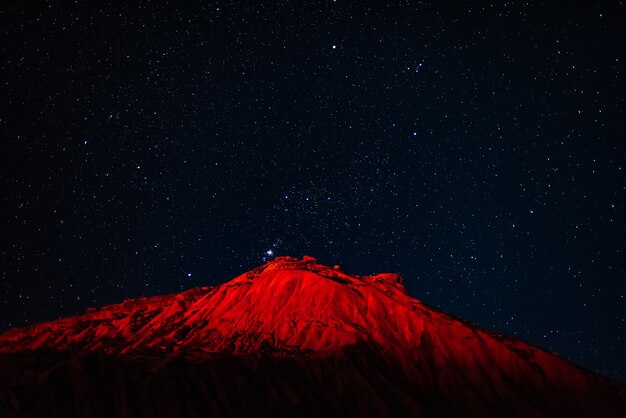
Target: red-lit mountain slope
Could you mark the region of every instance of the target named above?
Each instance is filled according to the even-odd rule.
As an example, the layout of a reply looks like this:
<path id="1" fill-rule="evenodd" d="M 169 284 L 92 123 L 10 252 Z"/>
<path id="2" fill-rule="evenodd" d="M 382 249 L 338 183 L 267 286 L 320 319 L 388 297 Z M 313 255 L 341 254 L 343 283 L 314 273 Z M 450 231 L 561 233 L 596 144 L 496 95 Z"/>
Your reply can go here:
<path id="1" fill-rule="evenodd" d="M 338 417 L 351 416 L 478 417 L 626 417 L 626 385 L 603 378 L 547 352 L 514 339 L 489 332 L 427 306 L 408 295 L 398 274 L 356 276 L 320 264 L 310 257 L 301 260 L 283 256 L 219 286 L 194 289 L 180 294 L 137 299 L 91 311 L 87 314 L 9 331 L 0 336 L 0 416 L 155 416 Z"/>

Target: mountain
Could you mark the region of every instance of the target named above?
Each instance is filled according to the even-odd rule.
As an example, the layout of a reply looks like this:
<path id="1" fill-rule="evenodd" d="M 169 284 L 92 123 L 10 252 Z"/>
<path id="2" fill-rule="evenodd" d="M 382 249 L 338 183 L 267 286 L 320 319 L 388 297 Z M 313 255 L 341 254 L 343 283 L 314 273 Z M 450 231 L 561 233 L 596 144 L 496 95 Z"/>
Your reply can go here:
<path id="1" fill-rule="evenodd" d="M 399 275 L 387 273 L 370 276 L 346 275 L 339 266 L 328 267 L 307 256 L 302 259 L 281 256 L 220 286 L 197 288 L 178 294 L 127 300 L 120 304 L 87 310 L 86 314 L 8 331 L 0 335 L 0 417 L 458 417 L 626 417 L 626 386 L 583 369 L 551 353 L 512 338 L 483 329 L 428 306 L 409 295 Z"/>

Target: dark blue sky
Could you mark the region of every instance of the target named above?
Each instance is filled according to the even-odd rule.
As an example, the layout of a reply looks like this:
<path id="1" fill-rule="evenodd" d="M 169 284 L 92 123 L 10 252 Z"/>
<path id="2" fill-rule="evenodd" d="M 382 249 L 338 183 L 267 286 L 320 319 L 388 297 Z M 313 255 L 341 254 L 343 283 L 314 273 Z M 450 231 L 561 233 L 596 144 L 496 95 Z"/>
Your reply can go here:
<path id="1" fill-rule="evenodd" d="M 626 380 L 625 179 L 624 6 L 617 2 L 538 2 L 493 4 L 469 2 L 397 2 L 403 5 L 361 2 L 141 2 L 141 6 L 103 2 L 18 2 L 0 7 L 0 130 L 3 140 L 0 173 L 3 209 L 0 299 L 0 329 L 83 312 L 87 307 L 222 282 L 261 263 L 271 249 L 274 255 L 311 255 L 359 275 L 391 270 L 402 274 L 412 296 L 485 327 L 524 339 L 607 376 Z"/>

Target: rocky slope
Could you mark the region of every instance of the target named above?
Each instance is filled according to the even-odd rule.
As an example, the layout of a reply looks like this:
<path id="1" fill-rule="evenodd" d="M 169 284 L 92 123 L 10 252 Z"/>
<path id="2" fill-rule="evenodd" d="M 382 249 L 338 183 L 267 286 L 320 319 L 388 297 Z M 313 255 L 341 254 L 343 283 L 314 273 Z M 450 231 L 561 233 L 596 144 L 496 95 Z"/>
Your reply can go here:
<path id="1" fill-rule="evenodd" d="M 87 314 L 8 331 L 0 337 L 0 416 L 129 416 L 146 417 L 169 416 L 300 416 L 304 417 L 385 416 L 445 417 L 450 416 L 491 417 L 626 417 L 626 385 L 603 378 L 547 352 L 514 339 L 482 329 L 427 306 L 408 295 L 398 274 L 356 276 L 318 263 L 314 258 L 281 257 L 219 286 L 194 289 L 179 294 L 129 300 L 117 305 L 88 310 Z"/>

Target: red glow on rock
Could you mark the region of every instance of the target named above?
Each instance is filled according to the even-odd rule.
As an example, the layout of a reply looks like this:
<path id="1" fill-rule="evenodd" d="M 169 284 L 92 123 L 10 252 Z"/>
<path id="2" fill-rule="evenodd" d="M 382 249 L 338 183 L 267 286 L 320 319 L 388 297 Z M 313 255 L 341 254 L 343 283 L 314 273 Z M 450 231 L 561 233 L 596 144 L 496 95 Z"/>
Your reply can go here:
<path id="1" fill-rule="evenodd" d="M 204 366 L 225 356 L 242 359 L 261 354 L 279 370 L 294 361 L 304 364 L 303 379 L 309 373 L 325 374 L 319 368 L 348 376 L 361 373 L 358 363 L 373 382 L 349 382 L 358 390 L 384 391 L 394 390 L 403 402 L 399 410 L 418 416 L 431 413 L 441 417 L 462 412 L 467 416 L 500 416 L 502 410 L 509 416 L 619 416 L 624 410 L 626 387 L 582 369 L 552 354 L 518 340 L 485 330 L 432 308 L 409 295 L 400 276 L 392 273 L 363 276 L 345 274 L 339 266 L 327 267 L 312 257 L 301 258 L 279 257 L 220 286 L 197 288 L 178 294 L 136 299 L 98 309 L 90 309 L 82 315 L 8 331 L 0 336 L 0 353 L 54 352 L 59 353 L 102 353 L 131 361 L 148 358 L 179 358 Z M 375 399 L 383 416 L 393 410 L 384 396 L 372 394 L 364 397 Z M 366 410 L 349 416 L 367 416 L 377 410 L 371 404 Z M 388 383 L 390 372 L 401 385 Z M 292 393 L 290 389 L 277 387 L 277 392 Z"/>

